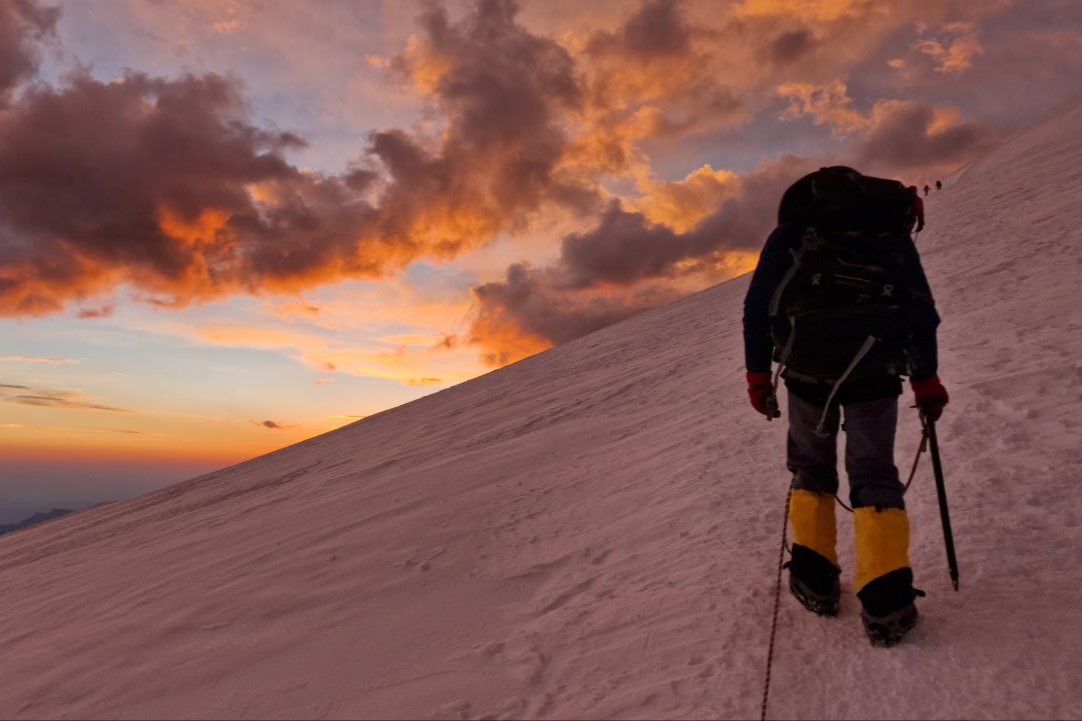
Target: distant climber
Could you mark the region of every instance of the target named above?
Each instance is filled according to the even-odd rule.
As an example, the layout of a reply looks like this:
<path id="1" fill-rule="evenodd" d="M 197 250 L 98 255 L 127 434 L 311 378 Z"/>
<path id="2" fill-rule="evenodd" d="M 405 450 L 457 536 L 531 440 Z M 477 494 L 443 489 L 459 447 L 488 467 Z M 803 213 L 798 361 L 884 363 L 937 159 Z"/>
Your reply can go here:
<path id="1" fill-rule="evenodd" d="M 930 189 L 929 185 L 925 184 L 923 188 L 924 195 L 927 196 L 929 195 Z"/>
<path id="2" fill-rule="evenodd" d="M 924 203 L 917 191 L 916 186 L 908 186 L 908 189 L 912 195 L 913 207 L 916 219 L 916 224 L 913 229 L 917 234 L 925 228 L 925 214 Z"/>
<path id="3" fill-rule="evenodd" d="M 937 191 L 942 189 L 942 185 L 941 181 L 937 179 L 935 182 L 935 188 Z"/>
<path id="4" fill-rule="evenodd" d="M 838 491 L 837 436 L 842 418 L 846 435 L 845 461 L 856 536 L 856 585 L 864 626 L 873 644 L 894 645 L 917 623 L 916 596 L 908 554 L 909 528 L 898 470 L 894 463 L 894 443 L 902 375 L 908 375 L 917 403 L 927 417 L 937 420 L 949 398 L 938 377 L 936 329 L 940 321 L 911 233 L 919 221 L 917 188 L 838 166 L 821 169 L 798 180 L 782 195 L 777 226 L 764 245 L 745 299 L 743 317 L 748 390 L 752 406 L 769 419 L 780 417 L 771 368 L 774 360 L 788 390 L 787 467 L 792 473 L 789 514 L 794 537 L 788 566 L 790 591 L 812 612 L 835 616 L 840 604 L 839 565 L 836 550 L 835 497 Z"/>

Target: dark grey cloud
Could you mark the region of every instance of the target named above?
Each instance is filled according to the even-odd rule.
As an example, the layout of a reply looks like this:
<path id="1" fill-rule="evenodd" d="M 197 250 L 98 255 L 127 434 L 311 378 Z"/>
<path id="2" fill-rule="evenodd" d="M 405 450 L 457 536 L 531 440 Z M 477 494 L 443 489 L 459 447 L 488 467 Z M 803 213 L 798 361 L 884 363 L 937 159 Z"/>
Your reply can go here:
<path id="1" fill-rule="evenodd" d="M 91 410 L 124 413 L 132 413 L 132 410 L 97 403 L 86 400 L 78 393 L 70 391 L 62 391 L 46 389 L 39 389 L 21 385 L 0 384 L 0 389 L 8 389 L 24 392 L 16 393 L 5 392 L 2 399 L 13 404 L 39 407 L 84 410 Z"/>
<path id="2" fill-rule="evenodd" d="M 996 138 L 996 134 L 984 124 L 976 121 L 959 121 L 944 127 L 937 127 L 935 110 L 932 106 L 916 101 L 886 101 L 878 105 L 872 115 L 873 124 L 870 130 L 858 140 L 855 150 L 856 167 L 869 174 L 904 175 L 936 168 L 955 168 L 972 159 L 988 148 Z"/>
<path id="3" fill-rule="evenodd" d="M 92 410 L 125 413 L 135 413 L 131 410 L 98 403 L 86 398 L 84 394 L 76 391 L 54 389 L 35 387 L 19 384 L 0 383 L 0 400 L 15 404 L 40 407 L 85 410 Z"/>
<path id="4" fill-rule="evenodd" d="M 686 21 L 679 0 L 645 0 L 615 32 L 598 31 L 590 40 L 589 51 L 595 53 L 610 52 L 615 49 L 627 54 L 643 58 L 687 55 L 691 50 L 693 29 Z"/>
<path id="5" fill-rule="evenodd" d="M 94 307 L 81 308 L 77 313 L 77 317 L 81 319 L 103 318 L 112 316 L 115 312 L 115 305 L 111 304 L 105 304 Z"/>
<path id="6" fill-rule="evenodd" d="M 60 13 L 59 8 L 43 6 L 31 0 L 4 0 L 0 5 L 0 107 L 15 87 L 33 73 L 37 66 L 40 41 L 52 33 Z"/>
<path id="7" fill-rule="evenodd" d="M 589 231 L 564 238 L 559 264 L 560 270 L 574 287 L 586 287 L 600 282 L 629 285 L 645 279 L 671 277 L 688 271 L 687 261 L 706 261 L 721 253 L 759 248 L 773 224 L 779 198 L 786 187 L 801 175 L 817 166 L 813 160 L 794 157 L 784 157 L 761 166 L 741 178 L 739 192 L 721 203 L 717 209 L 685 233 L 677 233 L 663 225 L 652 224 L 640 213 L 626 211 L 616 202 L 612 203 L 597 225 Z"/>
<path id="8" fill-rule="evenodd" d="M 820 43 L 813 33 L 806 29 L 799 29 L 780 34 L 767 45 L 767 56 L 773 63 L 785 65 L 793 63 L 803 58 Z"/>
<path id="9" fill-rule="evenodd" d="M 317 282 L 331 272 L 363 272 L 381 266 L 374 248 L 356 246 L 372 210 L 343 180 L 304 174 L 285 160 L 282 153 L 300 142 L 291 134 L 263 130 L 245 122 L 245 106 L 233 83 L 214 74 L 167 80 L 132 73 L 119 82 L 103 83 L 77 73 L 62 87 L 32 86 L 0 118 L 0 265 L 0 315 L 33 315 L 61 311 L 67 304 L 110 291 L 119 282 L 130 282 L 153 303 L 178 304 L 239 292 Z M 251 189 L 260 186 L 273 197 L 257 203 Z M 84 315 L 106 315 L 109 304 L 97 304 Z"/>
<path id="10" fill-rule="evenodd" d="M 676 299 L 680 293 L 673 288 L 660 284 L 649 287 L 627 289 L 616 295 L 598 295 L 571 288 L 559 271 L 552 268 L 536 268 L 520 262 L 509 267 L 504 280 L 481 285 L 473 289 L 477 309 L 471 327 L 470 342 L 482 347 L 482 360 L 490 365 L 501 366 L 529 354 L 531 343 L 559 344 L 585 335 L 642 311 Z"/>
<path id="11" fill-rule="evenodd" d="M 996 133 L 1031 125 L 1064 101 L 1082 94 L 1082 4 L 1074 0 L 1044 0 L 1037 2 L 950 3 L 934 22 L 901 25 L 861 62 L 852 66 L 848 79 L 851 95 L 858 98 L 899 97 L 958 107 L 965 117 L 982 122 Z M 959 20 L 969 23 L 981 50 L 972 57 L 972 67 L 954 72 L 942 72 L 942 62 L 919 50 L 923 39 L 937 39 L 949 46 L 953 37 L 943 27 Z M 888 66 L 888 61 L 901 62 L 899 67 Z"/>
<path id="12" fill-rule="evenodd" d="M 662 274 L 675 260 L 694 252 L 691 246 L 694 242 L 693 236 L 677 234 L 666 226 L 652 224 L 640 213 L 624 211 L 619 201 L 613 201 L 596 226 L 589 231 L 569 235 L 563 239 L 560 260 L 573 287 L 586 287 L 600 281 L 629 284 L 645 276 Z"/>

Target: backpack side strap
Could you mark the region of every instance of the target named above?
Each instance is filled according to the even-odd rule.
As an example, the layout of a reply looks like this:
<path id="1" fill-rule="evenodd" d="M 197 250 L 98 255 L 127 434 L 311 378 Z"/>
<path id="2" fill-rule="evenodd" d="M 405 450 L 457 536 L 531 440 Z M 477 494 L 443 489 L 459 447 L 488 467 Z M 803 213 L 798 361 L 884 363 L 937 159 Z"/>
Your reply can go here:
<path id="1" fill-rule="evenodd" d="M 854 369 L 879 339 L 874 336 L 869 335 L 843 373 L 834 384 L 824 406 L 824 409 L 819 422 L 815 430 L 816 434 L 822 437 L 826 435 L 823 430 L 830 405 L 834 398 L 838 390 Z"/>

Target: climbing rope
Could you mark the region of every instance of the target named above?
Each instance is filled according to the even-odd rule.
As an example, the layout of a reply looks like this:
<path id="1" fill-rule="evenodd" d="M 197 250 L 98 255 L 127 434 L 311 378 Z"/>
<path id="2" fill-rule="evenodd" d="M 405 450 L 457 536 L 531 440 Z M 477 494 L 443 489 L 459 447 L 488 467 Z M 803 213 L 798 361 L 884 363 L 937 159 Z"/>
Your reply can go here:
<path id="1" fill-rule="evenodd" d="M 765 679 L 761 708 L 761 721 L 766 721 L 772 666 L 781 593 L 782 571 L 785 552 L 787 548 L 787 530 L 791 496 L 791 487 L 786 496 L 781 546 L 779 554 L 773 615 L 767 657 Z"/>
<path id="2" fill-rule="evenodd" d="M 786 496 L 781 545 L 779 554 L 773 614 L 767 656 L 765 677 L 761 708 L 761 721 L 766 721 L 776 634 L 781 593 L 782 574 L 785 551 L 789 550 L 787 540 L 788 520 L 792 490 L 791 486 Z M 921 455 L 926 451 L 928 440 L 928 430 L 927 425 L 922 418 L 923 431 L 921 440 L 912 465 L 911 470 L 903 491 L 907 492 L 915 476 Z M 836 494 L 835 497 L 837 503 L 851 514 L 854 510 L 844 503 Z"/>
<path id="3" fill-rule="evenodd" d="M 773 614 L 767 656 L 765 677 L 761 708 L 761 721 L 765 721 L 767 714 L 772 667 L 781 594 L 782 574 L 784 566 L 784 554 L 790 550 L 787 541 L 788 520 L 792 491 L 791 486 L 787 492 L 783 517 L 783 525 L 781 545 L 779 553 Z M 929 438 L 929 431 L 928 426 L 922 414 L 922 438 L 914 458 L 909 476 L 902 492 L 907 492 L 914 479 L 921 455 L 926 451 Z M 839 505 L 851 514 L 854 510 L 844 503 L 836 493 L 835 499 Z"/>

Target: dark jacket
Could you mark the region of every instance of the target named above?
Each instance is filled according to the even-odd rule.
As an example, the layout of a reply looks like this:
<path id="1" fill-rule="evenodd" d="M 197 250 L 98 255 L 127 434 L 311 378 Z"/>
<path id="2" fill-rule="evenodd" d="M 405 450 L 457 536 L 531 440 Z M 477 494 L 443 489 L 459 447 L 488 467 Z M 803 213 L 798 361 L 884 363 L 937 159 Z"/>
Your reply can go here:
<path id="1" fill-rule="evenodd" d="M 792 263 L 792 252 L 800 246 L 802 231 L 795 226 L 779 226 L 772 232 L 763 248 L 745 298 L 743 319 L 746 367 L 749 372 L 770 372 L 774 347 L 770 333 L 769 306 L 775 290 Z M 907 276 L 903 279 L 915 300 L 910 306 L 910 323 L 913 335 L 909 351 L 910 375 L 914 380 L 928 379 L 937 374 L 937 351 L 936 330 L 940 322 L 929 285 L 914 244 L 909 243 L 905 252 L 912 255 L 905 264 Z M 837 397 L 842 404 L 895 396 L 901 393 L 901 382 L 898 375 L 885 375 L 848 380 L 839 390 Z M 823 405 L 832 389 L 829 383 L 810 383 L 786 378 L 786 386 L 804 400 Z"/>

